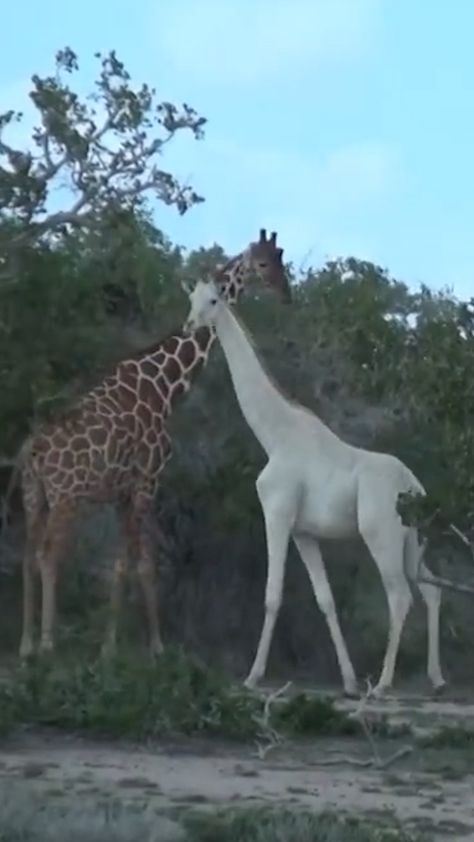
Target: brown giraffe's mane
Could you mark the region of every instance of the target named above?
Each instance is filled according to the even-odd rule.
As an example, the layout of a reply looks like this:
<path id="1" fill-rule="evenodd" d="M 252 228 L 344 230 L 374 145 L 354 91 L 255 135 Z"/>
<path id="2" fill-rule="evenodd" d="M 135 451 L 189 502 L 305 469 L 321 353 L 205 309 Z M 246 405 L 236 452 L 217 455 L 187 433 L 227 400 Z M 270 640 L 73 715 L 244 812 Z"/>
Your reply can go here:
<path id="1" fill-rule="evenodd" d="M 109 375 L 114 373 L 118 365 L 125 363 L 129 360 L 138 360 L 144 357 L 149 356 L 160 351 L 161 349 L 166 350 L 166 345 L 173 339 L 183 340 L 188 339 L 192 339 L 194 335 L 204 340 L 209 333 L 209 328 L 200 328 L 191 335 L 184 334 L 182 327 L 171 331 L 162 338 L 149 345 L 134 351 L 114 364 L 109 371 Z"/>

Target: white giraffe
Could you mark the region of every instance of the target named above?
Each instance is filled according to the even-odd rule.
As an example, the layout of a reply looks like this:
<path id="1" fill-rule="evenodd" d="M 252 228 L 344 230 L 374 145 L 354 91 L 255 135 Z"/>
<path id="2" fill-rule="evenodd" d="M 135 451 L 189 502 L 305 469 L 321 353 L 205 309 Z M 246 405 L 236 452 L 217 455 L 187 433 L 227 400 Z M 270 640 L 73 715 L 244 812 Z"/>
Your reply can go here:
<path id="1" fill-rule="evenodd" d="M 265 370 L 244 328 L 219 294 L 219 288 L 212 282 L 199 281 L 193 291 L 186 287 L 191 306 L 184 330 L 194 330 L 202 326 L 214 327 L 223 349 L 243 416 L 269 457 L 267 463 L 257 479 L 256 486 L 264 516 L 268 556 L 264 622 L 254 662 L 245 683 L 251 688 L 264 676 L 275 623 L 281 603 L 285 564 L 290 536 L 294 542 L 307 569 L 317 603 L 325 616 L 336 651 L 345 693 L 351 695 L 357 694 L 357 681 L 339 624 L 336 608 L 319 547 L 319 539 L 340 539 L 361 535 L 378 566 L 387 597 L 389 612 L 389 635 L 382 671 L 373 693 L 378 695 L 391 686 L 402 629 L 412 601 L 412 593 L 405 571 L 414 581 L 419 570 L 424 576 L 430 575 L 422 560 L 423 550 L 416 530 L 403 525 L 396 508 L 398 493 L 411 491 L 424 493 L 423 487 L 410 470 L 394 456 L 352 446 L 343 441 L 310 411 L 283 395 Z M 437 692 L 444 686 L 439 656 L 440 589 L 430 584 L 418 583 L 427 608 L 428 642 L 427 673 Z"/>

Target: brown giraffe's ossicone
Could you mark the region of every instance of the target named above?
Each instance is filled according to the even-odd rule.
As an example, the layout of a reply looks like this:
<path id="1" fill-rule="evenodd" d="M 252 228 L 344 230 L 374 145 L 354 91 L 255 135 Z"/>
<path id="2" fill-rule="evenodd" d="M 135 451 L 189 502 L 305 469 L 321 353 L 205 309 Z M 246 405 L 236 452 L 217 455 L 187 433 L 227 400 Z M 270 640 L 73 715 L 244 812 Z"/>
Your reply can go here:
<path id="1" fill-rule="evenodd" d="M 36 571 L 40 572 L 42 593 L 40 649 L 53 649 L 57 575 L 59 562 L 65 551 L 78 508 L 85 502 L 115 504 L 119 516 L 124 543 L 115 564 L 110 603 L 110 617 L 104 645 L 105 652 L 113 650 L 116 644 L 117 622 L 120 610 L 124 575 L 130 562 L 136 565 L 144 594 L 151 652 L 158 655 L 162 649 L 159 623 L 153 547 L 147 521 L 150 517 L 161 471 L 171 456 L 171 441 L 165 426 L 176 399 L 188 390 L 193 379 L 207 360 L 215 338 L 215 332 L 203 327 L 190 336 L 179 331 L 119 362 L 112 373 L 87 394 L 65 415 L 35 432 L 21 449 L 19 459 L 27 532 L 23 569 L 23 630 L 19 654 L 26 656 L 33 652 L 34 585 Z M 258 243 L 253 243 L 217 273 L 224 297 L 231 303 L 238 299 L 248 274 L 255 274 L 284 297 L 286 280 L 281 258 L 283 250 L 276 247 L 276 234 L 268 240 L 263 233 Z"/>

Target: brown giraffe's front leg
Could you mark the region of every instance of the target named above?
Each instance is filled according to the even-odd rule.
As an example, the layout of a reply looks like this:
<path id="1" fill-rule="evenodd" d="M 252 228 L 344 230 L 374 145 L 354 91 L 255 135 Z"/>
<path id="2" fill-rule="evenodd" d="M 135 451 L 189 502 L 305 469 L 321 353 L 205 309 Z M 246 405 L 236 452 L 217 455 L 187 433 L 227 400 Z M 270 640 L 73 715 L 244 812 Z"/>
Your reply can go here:
<path id="1" fill-rule="evenodd" d="M 41 549 L 38 555 L 42 586 L 42 602 L 40 651 L 44 653 L 54 650 L 54 629 L 56 610 L 56 586 L 59 561 L 66 545 L 74 512 L 74 506 L 68 502 L 56 506 L 50 510 Z"/>
<path id="2" fill-rule="evenodd" d="M 132 527 L 139 550 L 139 557 L 137 570 L 143 593 L 148 623 L 150 652 L 152 656 L 159 656 L 163 651 L 163 645 L 160 632 L 158 614 L 159 614 L 158 599 L 155 570 L 153 555 L 154 543 L 151 537 L 147 522 L 151 517 L 153 502 L 153 497 L 139 495 L 135 501 L 133 523 Z"/>

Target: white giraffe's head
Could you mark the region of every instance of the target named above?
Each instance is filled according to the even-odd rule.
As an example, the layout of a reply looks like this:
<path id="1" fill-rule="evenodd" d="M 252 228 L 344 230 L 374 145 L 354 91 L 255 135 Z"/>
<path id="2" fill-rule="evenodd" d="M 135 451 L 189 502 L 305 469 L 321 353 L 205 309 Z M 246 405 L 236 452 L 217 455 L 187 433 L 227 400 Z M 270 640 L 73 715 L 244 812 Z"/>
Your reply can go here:
<path id="1" fill-rule="evenodd" d="M 184 332 L 189 333 L 204 327 L 212 328 L 215 325 L 219 310 L 222 303 L 218 286 L 212 281 L 205 281 L 199 280 L 193 288 L 183 284 L 183 286 L 190 300 L 190 309 L 184 325 Z"/>

